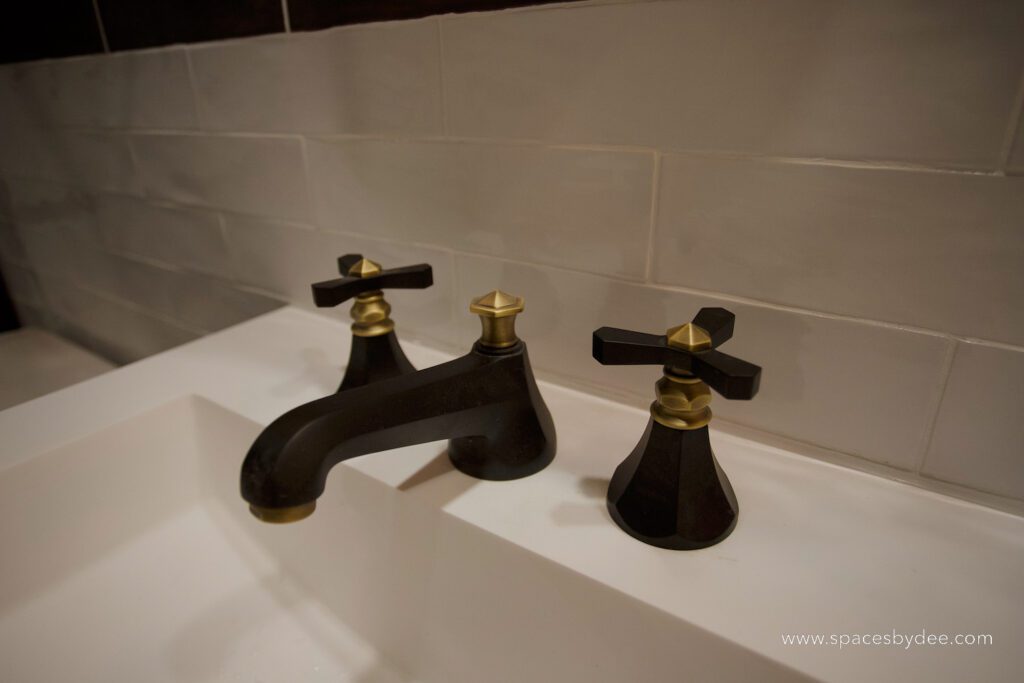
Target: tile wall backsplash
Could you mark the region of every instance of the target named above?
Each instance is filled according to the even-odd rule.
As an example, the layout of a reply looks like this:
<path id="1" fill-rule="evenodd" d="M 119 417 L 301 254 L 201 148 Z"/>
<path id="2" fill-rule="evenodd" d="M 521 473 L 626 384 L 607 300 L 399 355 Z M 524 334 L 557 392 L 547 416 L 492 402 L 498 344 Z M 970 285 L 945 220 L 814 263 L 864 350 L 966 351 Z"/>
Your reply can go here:
<path id="1" fill-rule="evenodd" d="M 311 140 L 307 144 L 309 170 L 317 224 L 325 230 L 338 230 L 403 241 L 427 243 L 457 250 L 479 252 L 638 279 L 644 278 L 649 228 L 654 157 L 651 153 L 559 149 L 524 145 L 363 140 Z"/>
<path id="2" fill-rule="evenodd" d="M 1024 435 L 1014 414 L 1024 386 L 1024 40 L 1024 4 L 1007 2 L 686 1 L 596 2 L 422 19 L 0 67 L 0 265 L 23 319 L 49 326 L 119 361 L 131 361 L 289 302 L 312 310 L 309 283 L 336 276 L 335 256 L 358 251 L 391 266 L 429 261 L 436 275 L 432 290 L 389 294 L 401 336 L 463 352 L 479 332 L 467 300 L 498 286 L 527 298 L 519 326 L 540 375 L 640 405 L 652 399 L 652 368 L 602 367 L 590 358 L 590 332 L 603 324 L 656 332 L 689 319 L 702 306 L 725 306 L 737 314 L 736 335 L 724 350 L 764 366 L 762 392 L 751 402 L 714 401 L 719 418 L 872 462 L 898 476 L 1024 501 Z M 303 11 L 314 28 L 316 2 L 290 1 L 291 12 Z M 345 320 L 345 305 L 325 314 Z"/>
<path id="3" fill-rule="evenodd" d="M 195 80 L 197 110 L 204 129 L 278 133 L 341 133 L 364 134 L 400 132 L 421 135 L 443 134 L 438 32 L 433 22 L 399 22 L 373 25 L 356 30 L 316 32 L 213 45 L 190 51 L 190 61 Z"/>
<path id="4" fill-rule="evenodd" d="M 858 168 L 825 165 L 667 155 L 662 159 L 652 278 L 662 283 L 708 290 L 811 309 L 1024 345 L 1024 177 Z"/>

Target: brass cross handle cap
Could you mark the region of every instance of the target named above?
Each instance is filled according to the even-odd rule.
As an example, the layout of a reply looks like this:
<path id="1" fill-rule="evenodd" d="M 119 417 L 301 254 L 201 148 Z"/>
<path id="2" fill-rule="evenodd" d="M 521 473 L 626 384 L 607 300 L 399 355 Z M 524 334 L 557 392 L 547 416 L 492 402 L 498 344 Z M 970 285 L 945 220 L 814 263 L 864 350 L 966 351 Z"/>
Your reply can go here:
<path id="1" fill-rule="evenodd" d="M 344 277 L 312 284 L 313 299 L 317 307 L 334 307 L 360 294 L 388 289 L 423 289 L 433 285 L 432 268 L 428 263 L 384 270 L 378 263 L 364 258 L 359 254 L 346 254 L 338 258 L 339 271 Z"/>
<path id="2" fill-rule="evenodd" d="M 716 347 L 732 337 L 735 319 L 734 314 L 723 308 L 702 308 L 692 321 L 670 329 L 662 336 L 609 327 L 603 327 L 593 332 L 593 357 L 603 365 L 667 365 L 676 373 L 689 373 L 699 378 L 727 399 L 750 400 L 758 391 L 761 371 L 760 367 L 716 350 Z"/>
<path id="3" fill-rule="evenodd" d="M 478 343 L 484 346 L 496 349 L 509 348 L 518 342 L 514 327 L 516 316 L 524 310 L 524 299 L 498 290 L 493 290 L 487 294 L 473 299 L 470 304 L 470 312 L 480 316 L 482 327 L 482 333 Z"/>

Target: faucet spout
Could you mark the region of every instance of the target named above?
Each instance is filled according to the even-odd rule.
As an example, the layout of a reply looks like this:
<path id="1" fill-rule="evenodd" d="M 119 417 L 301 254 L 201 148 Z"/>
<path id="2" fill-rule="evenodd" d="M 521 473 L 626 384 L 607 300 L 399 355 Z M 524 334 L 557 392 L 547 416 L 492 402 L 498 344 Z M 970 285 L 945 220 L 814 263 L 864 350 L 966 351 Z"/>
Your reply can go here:
<path id="1" fill-rule="evenodd" d="M 324 489 L 329 470 L 339 462 L 361 455 L 421 443 L 450 439 L 448 455 L 456 468 L 479 479 L 504 480 L 525 477 L 546 467 L 554 457 L 556 444 L 553 422 L 536 385 L 524 344 L 519 340 L 509 349 L 492 349 L 477 343 L 468 354 L 452 361 L 420 371 L 383 380 L 309 402 L 280 416 L 261 433 L 247 454 L 241 470 L 241 492 L 255 515 L 267 521 L 291 521 L 308 515 Z"/>

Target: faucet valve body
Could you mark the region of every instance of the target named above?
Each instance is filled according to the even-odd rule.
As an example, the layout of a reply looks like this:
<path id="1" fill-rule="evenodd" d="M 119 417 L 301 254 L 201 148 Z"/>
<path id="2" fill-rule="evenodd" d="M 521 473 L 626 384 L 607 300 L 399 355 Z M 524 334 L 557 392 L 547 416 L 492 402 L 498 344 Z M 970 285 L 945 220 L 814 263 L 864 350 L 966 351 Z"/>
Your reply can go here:
<path id="1" fill-rule="evenodd" d="M 350 312 L 353 321 L 351 328 L 353 337 L 349 360 L 339 392 L 398 375 L 416 371 L 405 355 L 394 333 L 395 323 L 390 317 L 391 307 L 384 297 L 383 288 L 420 289 L 430 287 L 433 282 L 431 266 L 427 264 L 384 270 L 379 264 L 358 254 L 346 254 L 338 259 L 338 268 L 342 278 L 312 284 L 314 301 L 318 307 L 334 307 L 350 299 L 355 300 Z"/>
<path id="2" fill-rule="evenodd" d="M 734 314 L 722 308 L 703 308 L 693 321 L 668 330 L 665 335 L 659 336 L 606 327 L 593 332 L 593 356 L 604 365 L 663 364 L 663 376 L 656 384 L 656 399 L 652 404 L 647 429 L 630 455 L 617 468 L 608 487 L 607 503 L 610 515 L 625 532 L 651 545 L 676 550 L 700 549 L 723 541 L 734 529 L 738 519 L 738 505 L 732 486 L 711 450 L 708 428 L 712 387 L 728 399 L 751 399 L 758 390 L 761 368 L 714 349 L 733 335 Z"/>

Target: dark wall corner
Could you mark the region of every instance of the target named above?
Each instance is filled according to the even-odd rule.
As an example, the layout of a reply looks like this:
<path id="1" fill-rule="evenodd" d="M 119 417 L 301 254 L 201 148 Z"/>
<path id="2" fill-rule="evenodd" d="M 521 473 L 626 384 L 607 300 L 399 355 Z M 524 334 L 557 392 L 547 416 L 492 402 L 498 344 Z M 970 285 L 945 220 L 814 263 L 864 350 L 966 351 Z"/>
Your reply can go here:
<path id="1" fill-rule="evenodd" d="M 20 328 L 21 326 L 17 313 L 9 295 L 3 275 L 2 271 L 0 271 L 0 332 L 4 332 Z"/>

